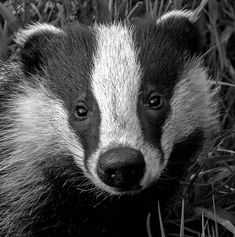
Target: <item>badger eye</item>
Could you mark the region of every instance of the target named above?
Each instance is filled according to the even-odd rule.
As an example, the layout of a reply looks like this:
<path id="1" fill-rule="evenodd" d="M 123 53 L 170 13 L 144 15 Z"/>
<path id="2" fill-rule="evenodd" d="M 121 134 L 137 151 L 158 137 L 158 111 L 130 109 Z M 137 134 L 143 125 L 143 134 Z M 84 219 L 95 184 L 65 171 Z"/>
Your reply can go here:
<path id="1" fill-rule="evenodd" d="M 82 120 L 86 119 L 86 118 L 88 114 L 88 109 L 83 105 L 77 105 L 76 109 L 75 110 L 75 115 L 78 119 Z"/>
<path id="2" fill-rule="evenodd" d="M 159 110 L 161 109 L 163 104 L 163 100 L 162 100 L 161 96 L 155 94 L 151 94 L 153 95 L 150 95 L 148 99 L 147 104 L 146 106 L 153 110 Z"/>

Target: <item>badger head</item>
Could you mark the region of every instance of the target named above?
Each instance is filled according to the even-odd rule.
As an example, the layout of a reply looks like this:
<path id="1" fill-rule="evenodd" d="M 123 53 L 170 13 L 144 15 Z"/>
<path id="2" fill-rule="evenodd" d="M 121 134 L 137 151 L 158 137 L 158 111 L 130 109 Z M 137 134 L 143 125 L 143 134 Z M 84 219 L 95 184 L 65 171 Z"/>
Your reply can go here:
<path id="1" fill-rule="evenodd" d="M 200 37 L 193 12 L 174 11 L 164 15 L 156 22 L 149 20 L 142 21 L 131 24 L 117 23 L 88 27 L 76 25 L 63 30 L 47 24 L 32 25 L 18 34 L 17 40 L 21 47 L 21 60 L 20 65 L 22 73 L 17 91 L 10 98 L 11 108 L 9 113 L 14 125 L 8 139 L 14 142 L 15 150 L 8 159 L 31 163 L 38 167 L 43 162 L 50 167 L 76 167 L 70 173 L 76 180 L 76 169 L 81 170 L 83 174 L 97 189 L 109 194 L 118 195 L 133 193 L 143 190 L 159 180 L 167 173 L 171 163 L 194 157 L 203 146 L 207 137 L 217 126 L 216 107 L 207 74 L 200 56 Z"/>

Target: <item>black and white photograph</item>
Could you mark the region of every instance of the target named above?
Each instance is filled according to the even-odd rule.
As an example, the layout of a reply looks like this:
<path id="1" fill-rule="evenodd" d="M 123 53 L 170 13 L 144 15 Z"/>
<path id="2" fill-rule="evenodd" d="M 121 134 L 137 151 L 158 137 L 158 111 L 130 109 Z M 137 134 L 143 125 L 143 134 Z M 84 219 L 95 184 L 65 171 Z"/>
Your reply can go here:
<path id="1" fill-rule="evenodd" d="M 235 237 L 235 1 L 230 0 L 37 0 L 0 0 L 0 237 Z"/>

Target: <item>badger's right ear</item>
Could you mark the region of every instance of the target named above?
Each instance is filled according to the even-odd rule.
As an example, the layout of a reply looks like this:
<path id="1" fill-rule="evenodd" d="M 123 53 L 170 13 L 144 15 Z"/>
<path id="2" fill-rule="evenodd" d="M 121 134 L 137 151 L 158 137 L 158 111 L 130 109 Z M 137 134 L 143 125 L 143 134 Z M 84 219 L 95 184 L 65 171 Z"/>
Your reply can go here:
<path id="1" fill-rule="evenodd" d="M 42 71 L 42 69 L 47 63 L 48 58 L 52 57 L 54 53 L 58 50 L 60 39 L 65 35 L 64 31 L 52 25 L 44 23 L 40 23 L 38 24 L 34 24 L 29 26 L 25 29 L 21 30 L 17 33 L 15 41 L 19 44 L 20 48 L 20 59 L 22 63 L 23 70 L 26 75 L 34 74 Z"/>
<path id="2" fill-rule="evenodd" d="M 157 25 L 163 34 L 167 35 L 177 46 L 177 47 L 186 51 L 192 56 L 196 54 L 200 54 L 201 48 L 201 36 L 198 25 L 197 24 L 198 16 L 196 11 L 177 10 L 173 10 L 173 11 L 168 12 L 161 16 L 157 21 Z"/>

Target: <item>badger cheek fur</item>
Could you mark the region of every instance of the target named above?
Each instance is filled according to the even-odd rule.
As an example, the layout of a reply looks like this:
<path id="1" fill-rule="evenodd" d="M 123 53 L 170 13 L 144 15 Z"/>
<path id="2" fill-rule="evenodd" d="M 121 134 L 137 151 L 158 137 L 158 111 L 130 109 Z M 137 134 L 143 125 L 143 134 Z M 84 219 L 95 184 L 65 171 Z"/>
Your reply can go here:
<path id="1" fill-rule="evenodd" d="M 17 150 L 22 152 L 22 158 L 24 161 L 24 156 L 29 157 L 34 154 L 38 157 L 42 155 L 40 151 L 48 152 L 48 156 L 56 154 L 51 153 L 50 149 L 55 150 L 58 154 L 63 153 L 61 154 L 73 155 L 78 166 L 85 172 L 84 163 L 82 157 L 84 157 L 84 151 L 81 144 L 75 134 L 71 129 L 68 123 L 68 115 L 61 100 L 54 98 L 52 94 L 42 85 L 38 84 L 37 90 L 26 84 L 17 89 L 24 91 L 24 93 L 13 96 L 11 101 L 9 101 L 9 117 L 11 117 L 13 126 L 9 128 L 9 132 L 8 134 L 12 138 L 8 141 L 12 140 L 17 148 Z M 1 142 L 6 142 L 6 146 L 8 147 L 7 140 Z"/>

